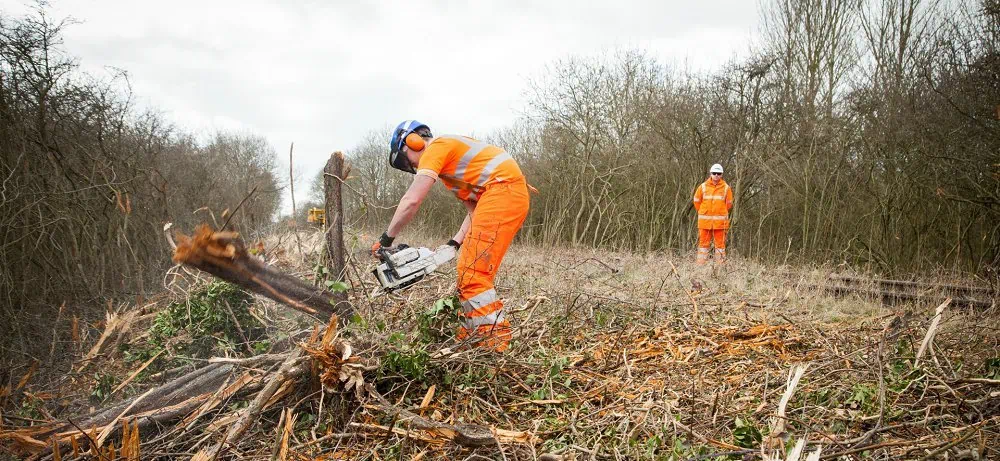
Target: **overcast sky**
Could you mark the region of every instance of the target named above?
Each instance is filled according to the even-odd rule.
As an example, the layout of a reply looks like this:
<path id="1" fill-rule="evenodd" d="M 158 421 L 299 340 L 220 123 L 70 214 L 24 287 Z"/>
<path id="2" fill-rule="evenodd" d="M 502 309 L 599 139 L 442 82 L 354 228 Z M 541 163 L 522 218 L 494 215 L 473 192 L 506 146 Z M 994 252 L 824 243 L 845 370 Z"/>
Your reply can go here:
<path id="1" fill-rule="evenodd" d="M 288 145 L 294 141 L 298 201 L 305 199 L 306 185 L 334 150 L 347 150 L 358 144 L 366 133 L 413 117 L 430 125 L 436 133 L 486 133 L 512 123 L 524 108 L 523 93 L 528 79 L 542 75 L 547 64 L 569 56 L 594 56 L 618 49 L 641 49 L 662 62 L 697 70 L 715 69 L 733 57 L 744 54 L 758 23 L 758 8 L 755 0 L 605 0 L 600 2 L 563 0 L 456 1 L 448 0 L 378 1 L 364 0 L 224 0 L 125 1 L 121 0 L 52 0 L 52 13 L 55 18 L 70 16 L 81 22 L 65 30 L 65 47 L 88 73 L 108 75 L 107 67 L 126 69 L 139 104 L 157 108 L 169 121 L 198 134 L 220 129 L 246 129 L 268 137 L 287 169 Z M 0 8 L 5 14 L 20 15 L 32 4 L 19 0 L 0 0 Z"/>

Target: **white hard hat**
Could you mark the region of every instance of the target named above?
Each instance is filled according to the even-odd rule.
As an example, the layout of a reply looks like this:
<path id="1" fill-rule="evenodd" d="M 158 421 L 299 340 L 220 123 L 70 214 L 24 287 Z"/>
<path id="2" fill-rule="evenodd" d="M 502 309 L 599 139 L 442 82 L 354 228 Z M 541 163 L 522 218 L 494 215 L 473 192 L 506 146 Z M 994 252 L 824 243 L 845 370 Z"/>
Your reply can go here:
<path id="1" fill-rule="evenodd" d="M 723 168 L 721 164 L 713 164 L 710 169 L 710 173 L 724 173 Z"/>

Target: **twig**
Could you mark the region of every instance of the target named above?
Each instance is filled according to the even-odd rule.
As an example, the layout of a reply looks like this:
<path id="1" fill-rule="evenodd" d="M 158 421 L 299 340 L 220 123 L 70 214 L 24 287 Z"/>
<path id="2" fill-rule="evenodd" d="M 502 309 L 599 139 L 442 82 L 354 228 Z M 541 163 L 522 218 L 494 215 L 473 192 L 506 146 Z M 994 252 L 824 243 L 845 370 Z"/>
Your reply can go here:
<path id="1" fill-rule="evenodd" d="M 321 443 L 329 440 L 336 439 L 350 438 L 355 437 L 361 435 L 363 436 L 365 434 L 355 433 L 330 433 L 315 439 L 311 441 L 299 444 L 292 448 L 292 451 L 295 452 L 299 451 L 307 447 Z"/>
<path id="2" fill-rule="evenodd" d="M 156 354 L 145 362 L 136 370 L 132 373 L 120 384 L 114 389 L 112 391 L 109 395 L 113 395 L 129 383 L 139 374 L 144 370 L 156 359 L 164 352 L 167 350 L 165 349 L 160 349 Z"/>
<path id="3" fill-rule="evenodd" d="M 739 456 L 751 455 L 758 458 L 760 455 L 755 449 L 743 449 L 741 450 L 737 450 L 707 454 L 688 458 L 686 458 L 682 461 L 698 461 L 732 456 L 741 455 Z"/>
<path id="4" fill-rule="evenodd" d="M 933 451 L 920 459 L 919 461 L 926 461 L 936 457 L 941 454 L 950 449 L 967 440 L 972 436 L 978 432 L 978 428 L 971 428 L 968 432 L 958 439 L 939 448 Z"/>
<path id="5" fill-rule="evenodd" d="M 335 175 L 328 173 L 324 173 L 324 176 L 329 177 L 335 178 L 336 180 L 340 181 L 342 185 L 346 187 L 360 197 L 367 207 L 384 210 L 390 210 L 395 209 L 397 205 L 387 207 L 378 205 L 371 203 L 367 195 L 355 189 L 344 180 L 340 178 Z"/>
<path id="6" fill-rule="evenodd" d="M 916 355 L 914 362 L 914 367 L 916 367 L 925 352 L 932 347 L 931 345 L 944 310 L 951 302 L 952 298 L 948 298 L 936 308 L 935 314 L 926 334 Z"/>
<path id="7" fill-rule="evenodd" d="M 238 332 L 243 341 L 243 343 L 246 348 L 248 352 L 253 353 L 254 352 L 250 345 L 250 342 L 243 329 L 239 321 L 229 303 L 229 301 L 224 299 L 223 305 L 226 309 Z"/>
<path id="8" fill-rule="evenodd" d="M 258 187 L 255 185 L 248 194 L 243 197 L 237 206 L 229 215 L 226 220 L 220 228 L 220 229 L 225 230 L 231 220 L 240 209 L 246 201 L 248 199 L 254 194 Z M 214 214 L 213 217 L 214 220 Z"/>
<path id="9" fill-rule="evenodd" d="M 289 150 L 289 181 L 292 210 L 292 225 L 293 233 L 295 237 L 299 254 L 304 255 L 302 248 L 301 242 L 297 227 L 297 215 L 294 191 L 293 158 L 294 142 L 291 142 Z"/>
<path id="10" fill-rule="evenodd" d="M 681 290 L 685 292 L 690 300 L 693 307 L 693 320 L 698 321 L 698 306 L 696 301 L 692 294 L 684 286 L 676 267 L 672 261 L 668 260 L 668 262 L 672 268 L 672 271 L 675 276 L 679 286 Z"/>
<path id="11" fill-rule="evenodd" d="M 66 420 L 88 439 L 93 449 L 97 454 L 99 460 L 103 460 L 104 458 L 103 454 L 99 448 L 96 441 L 86 432 L 82 429 L 71 419 Z"/>

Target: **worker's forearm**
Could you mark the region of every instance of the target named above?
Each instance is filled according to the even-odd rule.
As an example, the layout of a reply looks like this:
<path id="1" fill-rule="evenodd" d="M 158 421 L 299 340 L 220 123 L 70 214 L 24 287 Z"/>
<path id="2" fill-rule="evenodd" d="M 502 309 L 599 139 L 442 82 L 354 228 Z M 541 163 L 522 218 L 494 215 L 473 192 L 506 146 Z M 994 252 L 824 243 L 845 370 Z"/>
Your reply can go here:
<path id="1" fill-rule="evenodd" d="M 471 227 L 471 220 L 476 208 L 478 202 L 469 200 L 463 201 L 463 203 L 467 210 L 467 214 L 460 229 L 453 239 L 455 241 L 461 244 Z"/>
<path id="2" fill-rule="evenodd" d="M 464 239 L 468 232 L 471 227 L 471 220 L 472 214 L 468 212 L 460 229 L 452 239 L 460 244 L 464 241 Z"/>
<path id="3" fill-rule="evenodd" d="M 394 237 L 398 236 L 402 230 L 414 217 L 419 207 L 419 202 L 407 199 L 405 196 L 400 202 L 386 231 L 389 236 Z"/>

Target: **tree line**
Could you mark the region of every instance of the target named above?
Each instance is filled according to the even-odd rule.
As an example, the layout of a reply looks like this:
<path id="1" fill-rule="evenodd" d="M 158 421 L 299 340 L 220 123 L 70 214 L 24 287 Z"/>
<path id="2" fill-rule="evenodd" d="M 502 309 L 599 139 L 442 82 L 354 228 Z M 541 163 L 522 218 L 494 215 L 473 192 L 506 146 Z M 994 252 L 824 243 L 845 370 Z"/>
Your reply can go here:
<path id="1" fill-rule="evenodd" d="M 52 338 L 53 322 L 63 322 L 58 329 L 63 331 L 71 318 L 78 317 L 81 325 L 104 318 L 103 310 L 117 302 L 132 301 L 161 290 L 164 271 L 169 268 L 171 251 L 163 236 L 163 225 L 170 221 L 189 231 L 197 222 L 230 221 L 233 227 L 252 234 L 271 226 L 279 206 L 281 183 L 276 175 L 277 155 L 264 138 L 248 132 L 219 132 L 205 138 L 177 129 L 156 112 L 136 107 L 123 70 L 101 77 L 84 73 L 63 47 L 62 32 L 71 22 L 52 20 L 43 5 L 33 14 L 18 18 L 0 14 L 0 249 L 0 349 L 5 357 L 36 357 L 32 348 L 41 347 L 56 355 L 60 350 Z M 0 368 L 8 368 L 6 358 Z M 225 208 L 232 212 L 222 217 Z"/>
<path id="2" fill-rule="evenodd" d="M 944 270 L 983 272 L 1000 262 L 1000 1 L 870 0 L 775 0 L 764 2 L 761 38 L 747 55 L 712 73 L 693 73 L 661 64 L 640 50 L 614 52 L 602 57 L 561 59 L 530 83 L 526 116 L 484 138 L 506 148 L 520 163 L 530 183 L 539 189 L 520 240 L 539 245 L 573 245 L 637 251 L 693 250 L 696 238 L 695 213 L 690 203 L 695 186 L 706 179 L 710 164 L 721 162 L 736 194 L 729 248 L 741 256 L 775 261 L 830 262 L 883 273 Z M 389 170 L 385 159 L 387 132 L 377 131 L 350 152 L 358 191 L 349 208 L 362 226 L 384 226 L 411 177 Z M 438 187 L 437 197 L 426 201 L 417 226 L 445 237 L 458 228 L 463 211 Z"/>

